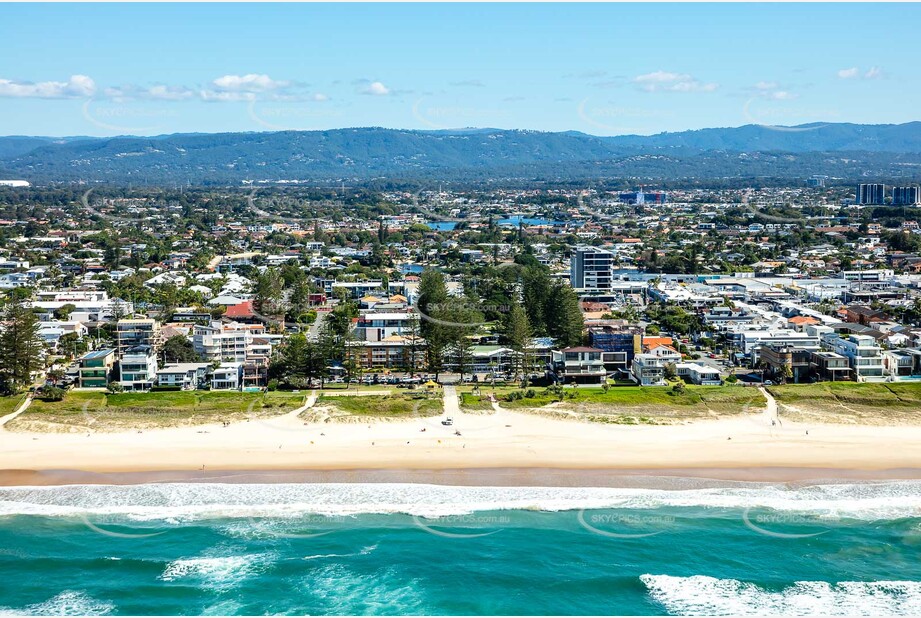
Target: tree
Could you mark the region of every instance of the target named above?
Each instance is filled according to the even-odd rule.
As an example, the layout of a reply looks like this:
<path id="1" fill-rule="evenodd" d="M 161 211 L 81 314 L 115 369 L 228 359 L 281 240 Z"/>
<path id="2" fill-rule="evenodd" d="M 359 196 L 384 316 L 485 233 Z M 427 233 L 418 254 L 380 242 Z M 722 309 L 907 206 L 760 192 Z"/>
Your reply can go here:
<path id="1" fill-rule="evenodd" d="M 312 292 L 312 285 L 305 279 L 301 279 L 293 282 L 289 299 L 288 315 L 291 320 L 306 323 L 312 323 L 307 316 L 311 312 L 310 301 L 310 295 Z"/>
<path id="2" fill-rule="evenodd" d="M 781 378 L 782 383 L 785 383 L 794 377 L 792 369 L 790 365 L 784 364 L 779 377 Z"/>
<path id="3" fill-rule="evenodd" d="M 51 402 L 55 402 L 62 401 L 66 394 L 65 390 L 56 386 L 49 386 L 41 389 L 38 395 L 41 400 Z"/>
<path id="4" fill-rule="evenodd" d="M 186 336 L 180 334 L 169 338 L 164 342 L 162 350 L 164 363 L 178 363 L 201 362 L 201 356 L 196 352 L 192 343 Z"/>
<path id="5" fill-rule="evenodd" d="M 549 335 L 553 338 L 560 347 L 569 347 L 581 345 L 584 325 L 584 321 L 578 296 L 573 288 L 562 282 L 557 282 L 552 286 L 547 303 L 546 315 Z"/>
<path id="6" fill-rule="evenodd" d="M 67 303 L 58 308 L 54 310 L 54 317 L 59 320 L 66 321 L 72 313 L 76 310 L 76 306 L 71 303 Z"/>
<path id="7" fill-rule="evenodd" d="M 420 332 L 420 318 L 416 312 L 412 312 L 409 317 L 406 329 L 403 336 L 405 341 L 404 352 L 404 367 L 409 369 L 410 377 L 414 377 L 421 351 L 423 341 Z"/>
<path id="8" fill-rule="evenodd" d="M 32 374 L 43 368 L 43 344 L 37 333 L 38 320 L 34 313 L 22 303 L 8 305 L 2 317 L 3 329 L 0 333 L 0 381 L 7 391 L 15 393 L 32 382 Z"/>
<path id="9" fill-rule="evenodd" d="M 670 380 L 674 379 L 677 375 L 677 371 L 675 363 L 666 363 L 663 369 L 663 375 L 665 379 Z"/>
<path id="10" fill-rule="evenodd" d="M 55 368 L 47 371 L 46 379 L 52 383 L 55 386 L 66 378 L 66 373 L 63 369 L 59 368 Z"/>
<path id="11" fill-rule="evenodd" d="M 70 332 L 61 336 L 58 342 L 58 350 L 63 354 L 69 356 L 78 357 L 85 353 L 88 349 L 87 341 L 74 332 Z"/>
<path id="12" fill-rule="evenodd" d="M 521 284 L 523 305 L 533 332 L 539 336 L 547 333 L 546 305 L 550 296 L 551 282 L 547 269 L 539 264 L 535 266 L 525 268 L 522 272 Z"/>
<path id="13" fill-rule="evenodd" d="M 528 353 L 532 336 L 531 329 L 526 312 L 519 304 L 513 304 L 510 311 L 507 315 L 503 325 L 503 334 L 514 353 L 512 359 L 513 365 L 512 369 L 515 379 L 524 374 L 526 376 L 530 368 L 530 362 L 528 358 Z"/>
<path id="14" fill-rule="evenodd" d="M 462 381 L 472 359 L 471 351 L 474 344 L 470 336 L 482 319 L 481 315 L 474 310 L 462 305 L 451 309 L 443 309 L 436 312 L 436 318 L 444 322 L 444 327 L 439 330 L 445 331 L 447 344 L 451 346 L 455 356 L 456 366 Z"/>
<path id="15" fill-rule="evenodd" d="M 450 340 L 449 328 L 444 322 L 449 321 L 441 319 L 447 315 L 448 305 L 448 297 L 447 288 L 442 273 L 432 269 L 426 269 L 420 276 L 419 295 L 416 305 L 423 320 L 420 324 L 420 332 L 426 343 L 426 363 L 428 371 L 433 372 L 437 381 L 440 372 L 444 369 L 444 350 Z"/>
<path id="16" fill-rule="evenodd" d="M 268 268 L 258 275 L 255 282 L 255 293 L 254 304 L 259 312 L 266 314 L 276 314 L 280 308 L 283 290 L 283 279 L 278 269 L 274 268 Z"/>

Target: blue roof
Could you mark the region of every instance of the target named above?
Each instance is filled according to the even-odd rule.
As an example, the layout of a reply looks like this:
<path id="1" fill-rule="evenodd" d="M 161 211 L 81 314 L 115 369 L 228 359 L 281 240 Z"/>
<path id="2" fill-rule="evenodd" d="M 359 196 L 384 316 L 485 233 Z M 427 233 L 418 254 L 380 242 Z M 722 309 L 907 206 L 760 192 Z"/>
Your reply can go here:
<path id="1" fill-rule="evenodd" d="M 115 352 L 115 349 L 100 349 L 102 350 L 97 350 L 86 353 L 82 358 L 84 360 L 91 360 L 103 358 Z"/>

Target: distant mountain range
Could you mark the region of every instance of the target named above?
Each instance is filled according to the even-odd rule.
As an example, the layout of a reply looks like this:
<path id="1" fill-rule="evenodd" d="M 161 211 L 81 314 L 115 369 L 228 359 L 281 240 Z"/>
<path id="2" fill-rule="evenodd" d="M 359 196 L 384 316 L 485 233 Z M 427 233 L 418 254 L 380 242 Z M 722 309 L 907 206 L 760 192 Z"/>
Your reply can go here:
<path id="1" fill-rule="evenodd" d="M 517 130 L 469 129 L 450 131 L 421 131 L 368 128 L 260 133 L 179 134 L 150 137 L 87 138 L 0 137 L 0 178 L 20 178 L 39 183 L 76 181 L 145 184 L 167 183 L 238 184 L 244 181 L 301 180 L 313 182 L 405 182 L 416 181 L 577 182 L 596 180 L 700 182 L 715 179 L 761 179 L 762 183 L 783 182 L 820 174 L 850 182 L 859 178 L 921 180 L 921 121 L 897 125 L 815 124 L 792 127 L 741 126 L 639 136 L 598 137 L 576 132 L 555 133 Z"/>

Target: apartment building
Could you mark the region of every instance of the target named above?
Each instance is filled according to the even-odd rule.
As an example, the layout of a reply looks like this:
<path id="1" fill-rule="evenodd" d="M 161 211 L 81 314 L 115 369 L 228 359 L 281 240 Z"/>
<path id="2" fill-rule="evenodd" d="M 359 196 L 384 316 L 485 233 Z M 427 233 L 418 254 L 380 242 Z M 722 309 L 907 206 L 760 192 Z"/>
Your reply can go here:
<path id="1" fill-rule="evenodd" d="M 590 246 L 580 246 L 573 249 L 570 264 L 570 281 L 573 288 L 595 290 L 607 290 L 611 289 L 614 265 L 616 261 L 615 254 L 606 250 Z"/>
<path id="2" fill-rule="evenodd" d="M 117 351 L 120 359 L 131 349 L 143 346 L 150 348 L 154 356 L 163 343 L 160 324 L 157 320 L 146 318 L 120 319 L 116 325 Z"/>
<path id="3" fill-rule="evenodd" d="M 265 327 L 261 324 L 245 324 L 234 322 L 225 323 L 218 321 L 214 321 L 206 325 L 195 325 L 192 340 L 195 351 L 208 361 L 231 362 L 244 362 L 255 357 L 266 358 L 271 355 L 271 343 L 260 336 L 265 335 Z"/>
<path id="4" fill-rule="evenodd" d="M 790 345 L 775 343 L 759 346 L 757 354 L 766 371 L 766 377 L 776 381 L 787 381 L 795 383 L 803 382 L 812 371 L 812 351 Z"/>
<path id="5" fill-rule="evenodd" d="M 418 322 L 420 316 L 409 312 L 370 312 L 358 317 L 355 328 L 355 335 L 357 339 L 370 342 L 380 342 L 395 336 L 402 336 L 408 334 L 413 328 L 411 323 L 414 319 Z"/>
<path id="6" fill-rule="evenodd" d="M 590 347 L 602 350 L 602 357 L 605 367 L 608 371 L 623 370 L 628 370 L 632 362 L 633 357 L 642 350 L 643 329 L 640 327 L 627 325 L 622 327 L 606 326 L 589 327 L 588 334 Z"/>

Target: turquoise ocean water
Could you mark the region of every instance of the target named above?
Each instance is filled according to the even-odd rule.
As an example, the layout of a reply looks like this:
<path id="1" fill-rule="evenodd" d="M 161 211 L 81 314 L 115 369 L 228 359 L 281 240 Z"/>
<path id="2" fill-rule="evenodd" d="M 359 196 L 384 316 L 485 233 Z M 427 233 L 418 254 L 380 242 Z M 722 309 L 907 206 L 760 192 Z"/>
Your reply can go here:
<path id="1" fill-rule="evenodd" d="M 400 484 L 167 484 L 0 489 L 0 612 L 22 614 L 674 614 L 769 614 L 876 615 L 921 614 L 921 483 L 895 482 L 801 486 L 731 483 L 717 486 L 671 480 L 668 489 L 454 487 Z"/>

